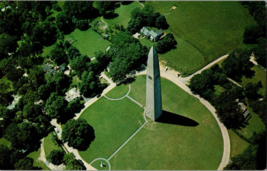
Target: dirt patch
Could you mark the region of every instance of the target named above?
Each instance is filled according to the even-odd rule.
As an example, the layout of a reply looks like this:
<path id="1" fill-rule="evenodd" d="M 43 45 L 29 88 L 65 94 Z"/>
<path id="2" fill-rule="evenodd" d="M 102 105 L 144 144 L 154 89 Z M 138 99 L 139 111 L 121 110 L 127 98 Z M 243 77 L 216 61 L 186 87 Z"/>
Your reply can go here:
<path id="1" fill-rule="evenodd" d="M 178 6 L 172 6 L 170 10 L 175 10 L 177 7 Z"/>

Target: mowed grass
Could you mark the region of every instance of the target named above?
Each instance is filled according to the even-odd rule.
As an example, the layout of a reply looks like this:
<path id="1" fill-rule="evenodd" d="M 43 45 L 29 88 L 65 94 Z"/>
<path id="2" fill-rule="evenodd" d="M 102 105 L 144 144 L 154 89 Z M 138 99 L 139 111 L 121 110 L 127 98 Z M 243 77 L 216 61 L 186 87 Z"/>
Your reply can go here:
<path id="1" fill-rule="evenodd" d="M 126 95 L 129 90 L 129 85 L 127 84 L 121 84 L 117 86 L 111 91 L 106 94 L 107 97 L 117 99 L 115 98 L 120 98 Z"/>
<path id="2" fill-rule="evenodd" d="M 192 73 L 197 69 L 195 68 L 199 68 L 204 65 L 205 58 L 201 52 L 199 51 L 189 43 L 180 38 L 177 37 L 179 36 L 174 35 L 175 39 L 177 42 L 177 48 L 173 49 L 168 52 L 164 54 L 158 54 L 159 57 L 164 59 L 167 63 L 167 65 L 171 66 L 173 68 L 179 70 L 183 76 L 185 71 L 188 75 L 188 73 Z"/>
<path id="3" fill-rule="evenodd" d="M 243 82 L 239 83 L 243 86 L 247 86 L 245 85 L 250 82 L 255 83 L 259 82 L 260 80 L 261 82 L 263 87 L 257 92 L 263 96 L 266 95 L 266 71 L 264 71 L 264 70 L 260 68 L 255 65 L 251 68 L 254 72 L 255 70 L 255 75 L 251 78 L 246 78 L 244 75 L 241 80 Z"/>
<path id="4" fill-rule="evenodd" d="M 32 152 L 26 156 L 32 158 L 34 161 L 33 166 L 41 167 L 43 171 L 44 170 L 50 170 L 45 164 L 43 161 L 37 160 L 40 155 L 40 148 L 36 151 Z"/>
<path id="5" fill-rule="evenodd" d="M 84 119 L 94 128 L 95 134 L 95 140 L 90 144 L 89 148 L 85 151 L 79 151 L 79 153 L 84 160 L 89 163 L 94 159 L 99 158 L 103 158 L 108 159 L 128 138 L 145 122 L 143 116 L 143 109 L 133 102 L 127 98 L 117 101 L 110 101 L 104 97 L 101 98 L 85 110 L 80 117 Z"/>
<path id="6" fill-rule="evenodd" d="M 247 104 L 247 108 L 250 112 L 251 117 L 248 121 L 248 125 L 246 125 L 246 127 L 239 130 L 236 130 L 240 133 L 247 138 L 250 138 L 253 134 L 254 130 L 257 133 L 261 132 L 260 131 L 265 129 L 265 126 L 261 119 L 259 118 L 258 114 L 254 113 L 252 109 L 253 108 L 250 108 Z"/>
<path id="7" fill-rule="evenodd" d="M 98 170 L 108 170 L 109 167 L 107 162 L 103 160 L 99 160 L 95 161 L 93 164 L 92 162 L 92 166 Z M 101 162 L 106 166 L 102 168 L 100 166 Z"/>
<path id="8" fill-rule="evenodd" d="M 237 156 L 237 155 L 242 153 L 245 149 L 247 146 L 248 148 L 249 143 L 244 140 L 237 135 L 236 133 L 231 130 L 228 130 L 228 132 L 230 139 L 231 152 L 230 155 L 231 158 Z"/>
<path id="9" fill-rule="evenodd" d="M 137 7 L 140 8 L 144 8 L 137 2 L 135 1 L 127 5 L 120 5 L 120 7 L 116 9 L 115 10 L 115 14 L 116 12 L 119 16 L 113 19 L 103 19 L 110 25 L 115 25 L 115 24 L 119 25 L 123 25 L 125 29 L 127 27 L 129 20 L 130 22 L 131 11 Z"/>
<path id="10" fill-rule="evenodd" d="M 171 82 L 161 77 L 162 98 L 163 110 L 173 113 L 173 116 L 168 119 L 175 120 L 177 114 L 192 120 L 199 124 L 196 126 L 184 125 L 154 122 L 149 119 L 147 124 L 110 160 L 112 170 L 211 170 L 217 169 L 221 161 L 223 150 L 223 142 L 221 132 L 213 115 L 197 100 L 188 94 Z M 145 75 L 136 77 L 136 81 L 140 87 L 138 88 L 133 86 L 130 96 L 139 102 L 141 98 L 145 98 Z"/>
<path id="11" fill-rule="evenodd" d="M 56 142 L 56 141 L 53 140 L 53 136 L 51 132 L 46 138 L 45 136 L 44 142 L 44 146 L 45 154 L 46 158 L 50 153 L 51 151 L 55 150 L 59 150 L 63 151 L 63 149 L 59 146 L 58 145 Z"/>
<path id="12" fill-rule="evenodd" d="M 171 52 L 165 53 L 169 58 L 173 58 L 173 63 L 178 70 L 182 67 L 188 67 L 188 69 L 191 73 L 199 69 L 219 57 L 228 53 L 234 49 L 243 46 L 243 34 L 245 27 L 256 23 L 255 22 L 252 17 L 244 7 L 238 2 L 221 1 L 211 2 L 205 1 L 201 2 L 183 1 L 148 1 L 143 3 L 146 5 L 151 4 L 155 10 L 159 12 L 165 16 L 169 25 L 168 31 L 172 32 L 175 35 L 187 42 L 197 50 L 204 56 L 204 60 L 200 66 L 196 65 L 191 66 L 191 61 L 185 64 L 189 66 L 182 66 L 183 63 L 178 63 L 174 58 L 178 58 L 176 53 L 171 54 Z M 201 61 L 198 56 L 192 53 L 192 58 Z M 176 10 L 170 10 L 172 6 L 176 6 Z M 186 55 L 185 58 L 189 58 Z"/>
<path id="13" fill-rule="evenodd" d="M 74 37 L 77 41 L 71 45 L 75 46 L 75 47 L 79 50 L 81 54 L 85 54 L 89 57 L 91 58 L 94 57 L 94 52 L 99 51 L 103 51 L 103 53 L 110 44 L 112 43 L 104 39 L 103 38 L 102 36 L 95 32 L 91 29 L 89 29 L 85 31 L 80 31 L 79 29 L 75 29 L 70 35 Z M 102 39 L 99 39 L 100 38 Z"/>

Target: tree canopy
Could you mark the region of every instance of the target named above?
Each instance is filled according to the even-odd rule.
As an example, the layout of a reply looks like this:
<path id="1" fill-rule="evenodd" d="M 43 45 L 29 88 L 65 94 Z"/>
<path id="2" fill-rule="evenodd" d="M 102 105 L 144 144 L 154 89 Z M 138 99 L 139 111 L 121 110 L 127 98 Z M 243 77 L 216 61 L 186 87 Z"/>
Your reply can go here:
<path id="1" fill-rule="evenodd" d="M 81 150 L 86 150 L 89 146 L 91 142 L 95 139 L 95 135 L 94 130 L 86 121 L 86 120 L 80 118 L 76 120 L 70 119 L 72 120 L 67 121 L 64 128 L 63 127 L 62 138 L 63 142 L 68 142 L 68 145 L 71 147 Z"/>

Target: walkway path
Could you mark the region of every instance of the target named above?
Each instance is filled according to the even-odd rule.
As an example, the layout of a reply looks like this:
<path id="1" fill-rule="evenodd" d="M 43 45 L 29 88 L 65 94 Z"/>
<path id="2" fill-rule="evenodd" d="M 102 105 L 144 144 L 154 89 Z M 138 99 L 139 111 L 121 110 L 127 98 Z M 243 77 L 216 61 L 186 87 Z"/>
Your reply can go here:
<path id="1" fill-rule="evenodd" d="M 240 87 L 241 87 L 243 86 L 239 84 L 233 80 L 231 78 L 227 77 L 227 80 L 231 81 L 231 82 Z"/>
<path id="2" fill-rule="evenodd" d="M 255 59 L 255 57 L 253 53 L 250 57 L 250 62 L 252 62 L 252 63 L 265 71 L 267 71 L 267 69 L 264 67 L 258 64 L 258 63 Z"/>
<path id="3" fill-rule="evenodd" d="M 207 65 L 201 69 L 190 75 L 186 77 L 180 78 L 181 81 L 185 84 L 187 84 L 193 76 L 199 74 L 204 70 L 208 69 L 209 68 L 215 64 L 221 61 L 222 60 L 223 60 L 228 57 L 229 54 L 225 54 L 227 55 L 224 55 L 215 60 Z M 178 73 L 177 71 L 176 78 Z"/>
<path id="4" fill-rule="evenodd" d="M 215 108 L 207 101 L 199 96 L 200 95 L 194 95 L 191 91 L 186 85 L 186 82 L 182 81 L 182 79 L 177 77 L 177 72 L 172 70 L 168 71 L 165 71 L 165 67 L 164 66 L 160 66 L 160 69 L 161 77 L 163 77 L 171 81 L 188 93 L 199 100 L 212 114 L 216 120 L 219 126 L 222 133 L 224 148 L 222 159 L 220 164 L 218 168 L 218 170 L 223 170 L 224 167 L 228 164 L 230 157 L 230 141 L 227 129 L 219 120 L 217 116 Z M 217 60 L 211 63 L 207 66 L 205 67 L 188 77 L 185 77 L 189 80 L 190 80 L 192 76 L 199 73 L 203 70 L 208 68 L 217 62 L 227 57 L 229 55 L 224 55 Z M 143 71 L 138 73 L 137 74 L 137 75 L 141 75 L 146 74 L 146 70 Z"/>

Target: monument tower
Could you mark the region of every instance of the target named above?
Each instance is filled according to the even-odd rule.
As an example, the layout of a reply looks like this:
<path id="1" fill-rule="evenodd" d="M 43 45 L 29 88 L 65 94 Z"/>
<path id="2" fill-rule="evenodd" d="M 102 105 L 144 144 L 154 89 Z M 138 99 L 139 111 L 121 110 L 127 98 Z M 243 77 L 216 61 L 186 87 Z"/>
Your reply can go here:
<path id="1" fill-rule="evenodd" d="M 153 120 L 154 122 L 162 113 L 162 106 L 161 89 L 160 76 L 159 63 L 157 53 L 154 47 L 152 46 L 149 52 L 148 56 L 147 67 L 146 86 L 146 116 Z"/>

